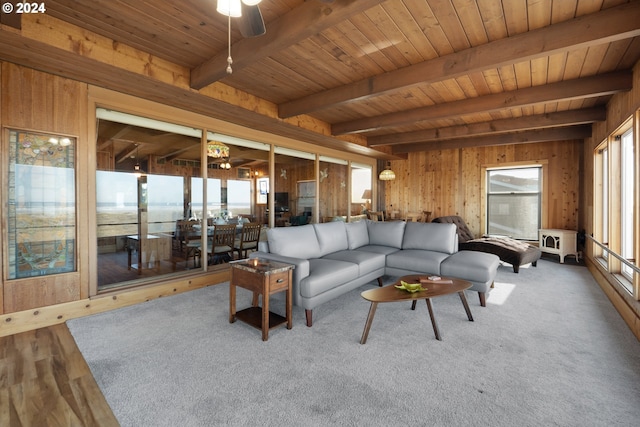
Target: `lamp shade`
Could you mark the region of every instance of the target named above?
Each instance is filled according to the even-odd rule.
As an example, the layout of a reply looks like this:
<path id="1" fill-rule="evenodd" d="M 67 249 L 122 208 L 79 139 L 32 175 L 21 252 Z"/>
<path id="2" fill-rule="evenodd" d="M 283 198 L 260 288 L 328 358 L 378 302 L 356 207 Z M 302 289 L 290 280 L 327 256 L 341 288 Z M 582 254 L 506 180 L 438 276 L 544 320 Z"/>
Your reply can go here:
<path id="1" fill-rule="evenodd" d="M 207 156 L 213 158 L 218 159 L 229 158 L 229 147 L 221 142 L 215 141 L 209 141 L 207 145 Z"/>
<path id="2" fill-rule="evenodd" d="M 372 197 L 371 189 L 365 189 L 361 197 L 362 199 L 366 200 L 370 200 Z"/>
<path id="3" fill-rule="evenodd" d="M 379 180 L 387 181 L 392 180 L 394 180 L 396 177 L 395 173 L 391 170 L 390 164 L 388 163 L 386 168 L 382 171 L 380 172 L 379 176 Z"/>

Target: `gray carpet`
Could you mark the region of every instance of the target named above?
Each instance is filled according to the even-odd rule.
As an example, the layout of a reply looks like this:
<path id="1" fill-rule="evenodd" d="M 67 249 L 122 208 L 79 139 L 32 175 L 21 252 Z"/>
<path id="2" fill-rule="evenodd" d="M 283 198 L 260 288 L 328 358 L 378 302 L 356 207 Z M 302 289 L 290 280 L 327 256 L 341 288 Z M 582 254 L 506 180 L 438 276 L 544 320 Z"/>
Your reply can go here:
<path id="1" fill-rule="evenodd" d="M 542 258 L 536 268 L 523 268 L 515 275 L 509 266 L 501 266 L 486 308 L 480 308 L 476 292 L 467 292 L 475 322 L 468 321 L 457 294 L 432 301 L 444 341 L 435 340 L 424 302 L 411 312 L 409 304 L 380 304 L 366 345 L 359 344 L 369 306 L 359 295 L 362 290 L 375 287 L 374 282 L 314 310 L 314 327 L 305 327 L 303 310 L 294 306 L 294 327 L 273 329 L 267 342 L 261 341 L 260 331 L 240 322 L 228 324 L 228 286 L 223 284 L 67 322 L 71 331 L 114 412 L 123 426 L 307 425 L 393 426 L 398 425 L 458 426 L 636 426 L 640 419 L 640 345 L 585 268 Z M 238 308 L 249 306 L 251 294 L 239 289 Z M 272 301 L 272 310 L 283 312 L 283 299 L 278 294 Z"/>

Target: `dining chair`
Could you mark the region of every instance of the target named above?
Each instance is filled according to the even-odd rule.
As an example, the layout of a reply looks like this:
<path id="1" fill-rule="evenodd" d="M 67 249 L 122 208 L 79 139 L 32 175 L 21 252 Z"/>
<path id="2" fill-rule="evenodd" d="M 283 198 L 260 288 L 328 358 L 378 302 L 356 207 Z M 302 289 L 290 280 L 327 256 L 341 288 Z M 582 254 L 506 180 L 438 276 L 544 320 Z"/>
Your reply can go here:
<path id="1" fill-rule="evenodd" d="M 406 214 L 405 221 L 408 222 L 422 222 L 423 218 L 423 216 L 422 212 L 409 212 Z"/>
<path id="2" fill-rule="evenodd" d="M 247 252 L 250 250 L 257 250 L 257 248 L 260 237 L 262 225 L 254 222 L 255 223 L 244 223 L 241 232 L 240 237 L 236 238 L 234 244 L 234 249 L 238 254 L 238 259 L 247 258 Z"/>
<path id="3" fill-rule="evenodd" d="M 207 251 L 209 259 L 209 263 L 217 264 L 217 263 L 225 261 L 225 254 L 228 256 L 229 260 L 233 259 L 234 244 L 236 232 L 236 224 L 225 224 L 227 225 L 216 224 L 210 239 L 209 238 Z"/>
<path id="4" fill-rule="evenodd" d="M 367 213 L 368 219 L 370 219 L 372 221 L 384 221 L 384 213 L 380 211 L 370 211 Z"/>
<path id="5" fill-rule="evenodd" d="M 194 267 L 196 267 L 198 259 L 201 255 L 201 245 L 200 232 L 197 231 L 195 227 L 200 222 L 193 220 L 177 220 L 176 225 L 176 240 L 178 240 L 180 247 L 180 252 L 184 252 L 184 257 L 187 263 L 190 257 L 194 257 Z"/>

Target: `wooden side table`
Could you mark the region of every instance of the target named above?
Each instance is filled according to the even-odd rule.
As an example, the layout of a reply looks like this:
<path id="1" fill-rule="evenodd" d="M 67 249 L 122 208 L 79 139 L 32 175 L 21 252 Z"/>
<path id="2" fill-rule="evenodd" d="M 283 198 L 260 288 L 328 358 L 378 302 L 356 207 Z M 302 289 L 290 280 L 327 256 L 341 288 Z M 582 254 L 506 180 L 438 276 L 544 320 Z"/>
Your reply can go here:
<path id="1" fill-rule="evenodd" d="M 250 325 L 262 330 L 262 340 L 267 342 L 269 330 L 287 323 L 287 329 L 292 329 L 292 271 L 295 267 L 294 265 L 257 258 L 237 261 L 231 263 L 230 294 L 229 302 L 230 306 L 229 322 L 234 323 L 238 319 Z M 270 295 L 279 292 L 286 291 L 286 318 L 270 311 L 269 306 Z M 236 286 L 253 291 L 252 307 L 236 312 Z M 258 296 L 262 294 L 262 308 L 258 306 Z"/>

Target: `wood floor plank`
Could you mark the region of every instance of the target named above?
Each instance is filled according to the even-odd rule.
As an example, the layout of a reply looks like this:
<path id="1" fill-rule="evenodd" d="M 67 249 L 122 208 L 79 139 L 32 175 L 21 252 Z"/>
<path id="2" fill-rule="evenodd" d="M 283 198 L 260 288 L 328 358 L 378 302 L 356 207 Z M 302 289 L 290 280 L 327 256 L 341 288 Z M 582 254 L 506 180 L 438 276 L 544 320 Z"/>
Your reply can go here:
<path id="1" fill-rule="evenodd" d="M 66 325 L 60 324 L 48 327 L 0 338 L 0 426 L 22 427 L 31 426 L 45 427 L 94 426 L 120 426 L 99 388 Z"/>

